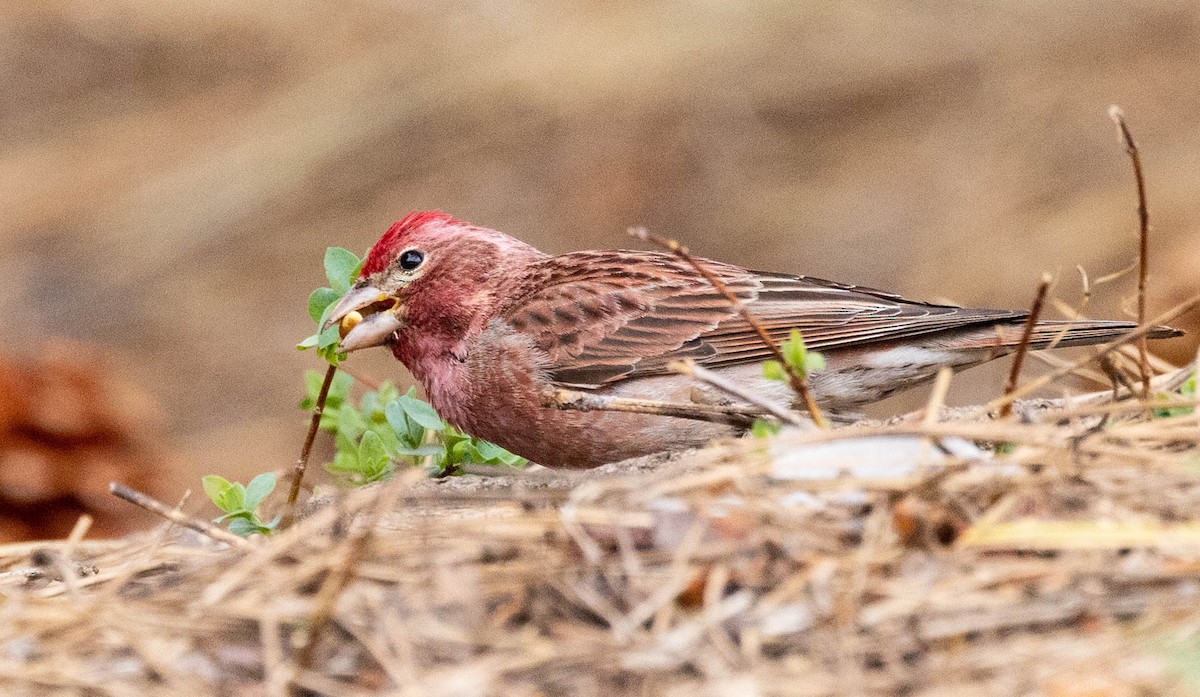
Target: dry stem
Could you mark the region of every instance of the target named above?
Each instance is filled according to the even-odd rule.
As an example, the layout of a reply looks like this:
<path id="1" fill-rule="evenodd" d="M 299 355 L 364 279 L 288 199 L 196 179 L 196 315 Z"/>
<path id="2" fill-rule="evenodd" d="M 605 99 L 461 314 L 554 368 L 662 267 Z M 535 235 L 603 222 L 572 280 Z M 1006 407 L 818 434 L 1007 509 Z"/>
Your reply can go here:
<path id="1" fill-rule="evenodd" d="M 1012 363 L 1004 390 L 1004 396 L 1012 393 L 1016 388 L 1024 359 L 1028 351 L 1030 340 L 1039 318 L 1048 289 L 1053 277 L 1048 273 L 1043 273 L 1032 306 L 1024 324 L 1022 336 Z M 1006 418 L 1012 414 L 1012 402 L 1008 401 L 1003 404 L 1000 411 L 1001 418 Z"/>
<path id="2" fill-rule="evenodd" d="M 668 364 L 669 369 L 709 385 L 730 395 L 760 408 L 788 425 L 802 427 L 806 424 L 793 413 L 752 392 L 744 387 L 724 378 L 715 372 L 697 365 L 694 360 L 686 359 L 682 361 L 674 361 Z"/>
<path id="3" fill-rule="evenodd" d="M 1109 115 L 1116 124 L 1132 164 L 1135 179 L 1138 204 L 1139 240 L 1137 318 L 1139 325 L 1145 323 L 1146 315 L 1146 289 L 1148 265 L 1149 220 L 1145 182 L 1138 148 L 1126 122 L 1123 111 L 1120 107 L 1114 105 L 1109 108 Z M 1144 334 L 1138 340 L 1138 347 L 1143 393 L 1143 397 L 1150 398 L 1150 370 L 1148 356 L 1147 340 Z"/>
<path id="4" fill-rule="evenodd" d="M 280 526 L 281 530 L 287 528 L 294 520 L 296 512 L 296 504 L 313 445 L 317 434 L 325 405 L 332 382 L 338 368 L 330 363 L 327 370 L 315 403 L 310 425 L 299 457 L 293 469 L 290 487 L 285 510 Z"/>
<path id="5" fill-rule="evenodd" d="M 1099 358 L 1112 352 L 1127 343 L 1143 337 L 1155 328 L 1180 316 L 1200 305 L 1200 293 L 1187 300 L 1114 340 L 1096 347 L 1095 353 L 1083 357 L 1037 379 L 987 404 L 987 409 L 998 409 L 1006 403 L 1011 402 L 1053 382 L 1071 373 L 1075 370 Z"/>
<path id="6" fill-rule="evenodd" d="M 110 493 L 119 498 L 150 511 L 170 521 L 188 528 L 238 549 L 247 550 L 255 549 L 255 545 L 243 538 L 205 521 L 188 516 L 177 509 L 161 502 L 148 495 L 117 482 L 111 482 L 109 486 Z"/>
<path id="7" fill-rule="evenodd" d="M 589 411 L 605 411 L 656 415 L 726 424 L 742 428 L 752 426 L 754 419 L 767 416 L 767 410 L 739 405 L 716 405 L 660 401 L 647 399 L 625 398 L 591 394 L 579 391 L 562 389 L 550 389 L 545 394 L 545 405 L 564 410 Z"/>
<path id="8" fill-rule="evenodd" d="M 688 249 L 677 241 L 651 234 L 644 228 L 633 228 L 628 231 L 635 238 L 656 244 L 674 253 L 691 266 L 712 286 L 729 300 L 733 307 L 755 331 L 788 376 L 791 387 L 800 396 L 816 425 L 821 428 L 828 428 L 828 423 L 816 402 L 809 388 L 807 376 L 795 371 L 783 355 L 778 345 L 740 298 L 733 294 L 720 279 L 691 255 Z"/>

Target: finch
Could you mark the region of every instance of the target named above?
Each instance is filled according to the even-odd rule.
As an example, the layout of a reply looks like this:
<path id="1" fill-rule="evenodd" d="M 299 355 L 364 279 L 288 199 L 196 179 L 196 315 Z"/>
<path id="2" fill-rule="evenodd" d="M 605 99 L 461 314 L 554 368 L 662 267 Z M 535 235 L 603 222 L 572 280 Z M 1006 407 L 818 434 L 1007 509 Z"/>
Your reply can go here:
<path id="1" fill-rule="evenodd" d="M 551 256 L 504 233 L 470 224 L 437 211 L 412 212 L 388 229 L 368 253 L 357 282 L 337 303 L 328 321 L 335 324 L 353 312 L 356 322 L 340 341 L 344 352 L 385 345 L 422 385 L 436 411 L 453 426 L 547 467 L 583 468 L 662 451 L 695 447 L 736 432 L 730 426 L 654 415 L 559 410 L 544 403 L 547 389 L 561 387 L 604 395 L 680 402 L 723 402 L 723 397 L 696 389 L 694 381 L 667 370 L 671 361 L 688 358 L 782 404 L 796 399 L 786 385 L 763 378 L 761 363 L 772 356 L 757 334 L 722 295 L 688 264 L 672 254 L 629 250 L 583 251 Z M 804 276 L 749 270 L 707 259 L 699 260 L 746 305 L 777 342 L 799 328 L 807 347 L 824 353 L 827 366 L 809 377 L 812 393 L 822 407 L 836 411 L 856 408 L 931 379 L 942 368 L 966 369 L 1014 351 L 1021 339 L 1026 312 L 967 308 L 913 301 L 886 292 Z M 1129 321 L 1038 321 L 1029 348 L 1081 346 L 1109 341 L 1136 327 Z M 1180 332 L 1163 326 L 1150 332 L 1150 339 L 1177 336 Z"/>

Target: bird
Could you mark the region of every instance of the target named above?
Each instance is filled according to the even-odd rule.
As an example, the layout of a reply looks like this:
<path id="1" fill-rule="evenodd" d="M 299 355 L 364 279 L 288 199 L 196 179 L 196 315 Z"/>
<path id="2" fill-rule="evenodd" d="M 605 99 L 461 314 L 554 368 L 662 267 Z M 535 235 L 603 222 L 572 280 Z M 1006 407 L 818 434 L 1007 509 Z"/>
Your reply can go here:
<path id="1" fill-rule="evenodd" d="M 586 468 L 653 453 L 697 447 L 737 432 L 729 425 L 655 415 L 559 409 L 547 404 L 546 391 L 563 388 L 606 396 L 718 404 L 729 400 L 668 369 L 672 362 L 688 358 L 768 399 L 787 404 L 796 398 L 787 385 L 764 378 L 761 365 L 771 351 L 726 296 L 675 253 L 632 250 L 593 250 L 551 255 L 502 232 L 465 222 L 440 211 L 413 211 L 391 226 L 368 251 L 356 280 L 335 305 L 325 326 L 341 325 L 340 352 L 386 346 L 420 384 L 438 415 L 459 429 L 549 468 Z M 1017 350 L 1028 312 L 962 307 L 909 300 L 892 293 L 800 275 L 750 270 L 714 260 L 695 258 L 736 296 L 777 342 L 798 328 L 807 347 L 824 354 L 826 366 L 808 378 L 814 399 L 823 409 L 848 411 L 932 379 L 944 367 L 963 370 Z M 1132 321 L 1054 320 L 1035 323 L 1028 348 L 1081 346 L 1109 341 L 1137 327 Z M 1182 333 L 1166 326 L 1151 330 L 1148 338 L 1165 338 Z"/>

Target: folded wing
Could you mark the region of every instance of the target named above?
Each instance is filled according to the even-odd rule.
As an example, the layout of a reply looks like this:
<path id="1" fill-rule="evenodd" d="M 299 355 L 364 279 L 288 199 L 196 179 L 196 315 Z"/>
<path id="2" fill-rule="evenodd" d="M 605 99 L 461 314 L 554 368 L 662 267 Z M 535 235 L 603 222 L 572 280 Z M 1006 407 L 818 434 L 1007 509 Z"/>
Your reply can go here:
<path id="1" fill-rule="evenodd" d="M 764 361 L 770 354 L 753 328 L 739 315 L 728 300 L 685 262 L 672 255 L 652 252 L 621 251 L 581 252 L 551 257 L 534 265 L 522 278 L 501 314 L 516 330 L 525 333 L 548 355 L 552 380 L 565 385 L 592 389 L 625 378 L 664 374 L 669 361 L 690 357 L 704 365 L 717 367 Z M 748 308 L 774 338 L 784 340 L 793 328 L 800 329 L 809 348 L 825 350 L 904 338 L 978 324 L 1021 321 L 1025 312 L 972 309 L 910 301 L 889 293 L 800 276 L 751 271 L 713 261 L 701 260 Z"/>

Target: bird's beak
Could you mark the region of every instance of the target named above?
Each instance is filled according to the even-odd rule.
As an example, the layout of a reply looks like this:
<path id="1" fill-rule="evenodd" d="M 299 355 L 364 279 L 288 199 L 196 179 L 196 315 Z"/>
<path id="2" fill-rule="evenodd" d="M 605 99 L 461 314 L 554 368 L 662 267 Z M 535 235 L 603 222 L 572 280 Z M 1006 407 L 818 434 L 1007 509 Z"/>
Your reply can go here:
<path id="1" fill-rule="evenodd" d="M 372 286 L 351 289 L 338 301 L 321 330 L 335 324 L 339 324 L 341 339 L 339 345 L 341 351 L 346 352 L 383 345 L 403 326 L 403 307 L 396 298 Z"/>

